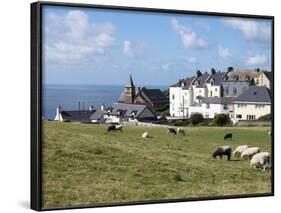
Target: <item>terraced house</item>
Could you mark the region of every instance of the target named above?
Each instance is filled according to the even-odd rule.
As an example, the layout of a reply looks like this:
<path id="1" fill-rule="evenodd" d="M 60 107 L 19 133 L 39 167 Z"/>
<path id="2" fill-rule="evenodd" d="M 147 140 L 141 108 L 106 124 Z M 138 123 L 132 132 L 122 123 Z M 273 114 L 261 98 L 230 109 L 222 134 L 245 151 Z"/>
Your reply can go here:
<path id="1" fill-rule="evenodd" d="M 196 113 L 201 113 L 204 118 L 214 118 L 216 115 L 221 113 L 228 114 L 233 121 L 235 122 L 242 119 L 245 120 L 251 120 L 256 119 L 261 116 L 270 113 L 270 109 L 271 101 L 265 98 L 265 108 L 260 107 L 260 96 L 255 96 L 251 97 L 251 104 L 257 105 L 254 116 L 242 116 L 241 118 L 237 118 L 237 113 L 235 113 L 239 108 L 237 107 L 241 97 L 250 97 L 251 88 L 257 88 L 258 92 L 265 91 L 270 93 L 272 85 L 271 82 L 272 81 L 271 72 L 265 71 L 261 71 L 260 69 L 252 70 L 235 70 L 230 66 L 226 72 L 216 72 L 213 68 L 208 74 L 207 72 L 203 74 L 198 70 L 194 76 L 181 79 L 176 83 L 169 87 L 170 101 L 170 115 L 173 117 L 178 117 L 187 118 Z"/>

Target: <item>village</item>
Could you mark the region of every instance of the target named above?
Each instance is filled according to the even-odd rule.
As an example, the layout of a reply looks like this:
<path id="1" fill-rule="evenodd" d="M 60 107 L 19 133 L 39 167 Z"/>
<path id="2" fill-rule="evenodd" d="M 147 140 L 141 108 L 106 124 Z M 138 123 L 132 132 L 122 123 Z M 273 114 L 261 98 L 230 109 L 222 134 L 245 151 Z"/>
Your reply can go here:
<path id="1" fill-rule="evenodd" d="M 213 68 L 208 72 L 203 73 L 197 70 L 195 75 L 180 79 L 175 83 L 169 86 L 168 91 L 162 91 L 159 89 L 149 89 L 144 86 L 136 86 L 131 75 L 118 100 L 110 106 L 88 106 L 88 110 L 82 109 L 74 110 L 64 110 L 58 106 L 54 120 L 61 121 L 88 123 L 109 123 L 113 124 L 126 123 L 137 124 L 138 122 L 162 124 L 166 120 L 188 119 L 194 114 L 201 114 L 204 119 L 214 119 L 216 115 L 223 114 L 227 115 L 230 119 L 233 125 L 245 122 L 253 126 L 259 120 L 264 117 L 270 122 L 272 95 L 272 76 L 271 72 L 258 69 L 250 70 L 236 70 L 229 66 L 225 72 L 217 71 Z"/>

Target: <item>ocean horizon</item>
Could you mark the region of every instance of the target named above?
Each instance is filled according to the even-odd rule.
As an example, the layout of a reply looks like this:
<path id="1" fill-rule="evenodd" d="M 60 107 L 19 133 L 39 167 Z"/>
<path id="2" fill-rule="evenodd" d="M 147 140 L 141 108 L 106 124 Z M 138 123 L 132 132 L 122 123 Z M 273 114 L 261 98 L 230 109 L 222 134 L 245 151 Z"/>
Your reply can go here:
<path id="1" fill-rule="evenodd" d="M 87 110 L 90 106 L 94 106 L 94 108 L 99 108 L 103 104 L 107 106 L 112 106 L 112 103 L 116 102 L 120 96 L 124 88 L 124 85 L 92 85 L 70 84 L 45 84 L 42 88 L 42 115 L 44 119 L 54 119 L 56 112 L 56 107 L 61 106 L 63 110 L 79 110 L 79 101 L 80 103 L 80 110 Z M 165 90 L 168 89 L 168 86 L 158 85 L 147 85 L 146 88 Z"/>

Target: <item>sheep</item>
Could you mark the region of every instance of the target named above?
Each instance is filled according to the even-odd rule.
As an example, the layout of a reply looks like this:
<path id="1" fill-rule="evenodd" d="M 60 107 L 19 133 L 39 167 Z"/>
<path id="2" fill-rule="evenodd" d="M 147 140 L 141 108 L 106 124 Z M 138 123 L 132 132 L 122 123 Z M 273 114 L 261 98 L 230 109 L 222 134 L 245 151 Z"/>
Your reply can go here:
<path id="1" fill-rule="evenodd" d="M 118 131 L 122 132 L 123 126 L 119 124 L 119 126 L 118 124 L 115 128 L 115 130 L 120 130 Z"/>
<path id="2" fill-rule="evenodd" d="M 250 159 L 252 156 L 260 152 L 260 148 L 258 147 L 252 147 L 247 149 L 241 154 L 240 158 L 242 158 L 240 159 L 246 158 Z"/>
<path id="3" fill-rule="evenodd" d="M 217 156 L 219 156 L 221 160 L 223 157 L 223 155 L 226 155 L 228 160 L 232 159 L 231 158 L 231 154 L 232 150 L 230 146 L 220 146 L 222 147 L 218 147 L 214 152 L 212 155 L 215 160 Z"/>
<path id="4" fill-rule="evenodd" d="M 269 167 L 270 161 L 270 154 L 267 152 L 261 152 L 256 154 L 252 157 L 252 158 L 250 162 L 250 166 L 256 168 L 262 167 L 264 172 L 266 168 Z"/>
<path id="5" fill-rule="evenodd" d="M 224 136 L 224 140 L 228 139 L 232 140 L 232 133 L 228 133 Z"/>
<path id="6" fill-rule="evenodd" d="M 144 132 L 142 135 L 142 138 L 152 138 L 152 137 L 151 134 L 150 136 L 148 132 Z"/>
<path id="7" fill-rule="evenodd" d="M 168 128 L 168 133 L 176 135 L 177 133 L 175 129 L 173 128 Z"/>
<path id="8" fill-rule="evenodd" d="M 185 135 L 185 133 L 184 129 L 180 128 L 177 128 L 177 134 L 180 134 Z"/>
<path id="9" fill-rule="evenodd" d="M 248 149 L 248 145 L 241 145 L 239 146 L 235 149 L 233 153 L 233 157 L 238 156 L 236 157 L 240 157 L 243 152 L 247 149 Z"/>

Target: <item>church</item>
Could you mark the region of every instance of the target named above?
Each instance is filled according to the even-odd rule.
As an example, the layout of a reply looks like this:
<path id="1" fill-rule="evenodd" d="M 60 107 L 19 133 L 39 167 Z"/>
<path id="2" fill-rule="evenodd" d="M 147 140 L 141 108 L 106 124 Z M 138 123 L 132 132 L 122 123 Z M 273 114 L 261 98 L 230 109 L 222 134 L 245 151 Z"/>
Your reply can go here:
<path id="1" fill-rule="evenodd" d="M 119 103 L 131 104 L 146 105 L 154 109 L 160 108 L 161 107 L 169 103 L 169 98 L 164 95 L 160 89 L 149 89 L 143 86 L 144 87 L 137 87 L 135 86 L 131 75 L 130 74 L 127 84 L 126 84 L 123 92 L 118 100 L 118 104 Z"/>

